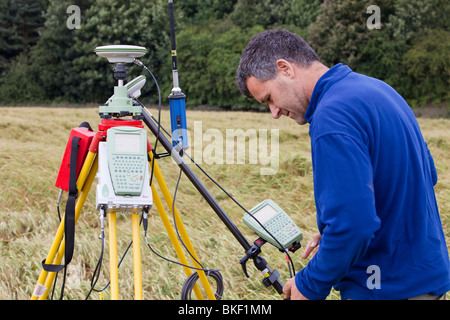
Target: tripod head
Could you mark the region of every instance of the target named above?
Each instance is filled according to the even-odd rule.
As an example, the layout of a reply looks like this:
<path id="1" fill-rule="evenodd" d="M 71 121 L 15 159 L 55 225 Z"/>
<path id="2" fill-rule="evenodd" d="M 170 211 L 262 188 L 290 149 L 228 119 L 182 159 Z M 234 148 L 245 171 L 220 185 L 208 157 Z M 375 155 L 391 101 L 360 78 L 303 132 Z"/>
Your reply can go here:
<path id="1" fill-rule="evenodd" d="M 127 70 L 126 63 L 133 63 L 135 59 L 144 55 L 148 50 L 144 47 L 129 45 L 110 45 L 106 46 L 100 46 L 95 49 L 96 54 L 107 59 L 111 63 L 117 64 L 113 70 L 114 74 L 114 78 L 119 82 L 114 88 L 114 94 L 104 105 L 99 107 L 99 116 L 104 119 L 109 119 L 113 117 L 117 118 L 125 116 L 131 116 L 135 119 L 142 119 L 142 110 L 140 106 L 134 106 L 132 97 L 129 97 L 126 86 L 124 86 L 124 81 L 127 76 Z"/>

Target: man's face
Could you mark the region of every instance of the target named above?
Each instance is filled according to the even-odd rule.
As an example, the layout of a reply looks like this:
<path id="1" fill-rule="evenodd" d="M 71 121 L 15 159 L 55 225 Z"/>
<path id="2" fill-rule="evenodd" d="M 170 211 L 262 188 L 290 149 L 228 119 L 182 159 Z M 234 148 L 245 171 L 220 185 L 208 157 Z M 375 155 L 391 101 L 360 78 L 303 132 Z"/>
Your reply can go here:
<path id="1" fill-rule="evenodd" d="M 295 120 L 300 125 L 307 124 L 304 115 L 308 106 L 308 101 L 303 86 L 294 81 L 290 78 L 285 76 L 279 72 L 276 78 L 262 82 L 255 77 L 252 76 L 247 79 L 247 88 L 256 100 L 263 104 L 267 104 L 269 106 L 273 119 L 279 119 L 282 115 L 287 116 Z"/>

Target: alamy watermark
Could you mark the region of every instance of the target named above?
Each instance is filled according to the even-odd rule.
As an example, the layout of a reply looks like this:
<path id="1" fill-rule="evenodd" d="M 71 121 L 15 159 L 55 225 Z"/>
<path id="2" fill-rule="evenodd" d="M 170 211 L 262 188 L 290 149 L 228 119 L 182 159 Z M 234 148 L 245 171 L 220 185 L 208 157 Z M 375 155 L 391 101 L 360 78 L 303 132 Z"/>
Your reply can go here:
<path id="1" fill-rule="evenodd" d="M 381 10 L 379 6 L 375 5 L 371 5 L 366 8 L 366 13 L 371 15 L 367 18 L 366 23 L 367 28 L 371 30 L 374 29 L 381 29 Z M 66 25 L 68 29 L 81 29 L 81 10 L 79 6 L 75 5 L 71 5 L 66 8 L 66 13 L 71 15 L 66 19 Z"/>
<path id="2" fill-rule="evenodd" d="M 371 265 L 367 268 L 366 273 L 370 275 L 367 280 L 366 283 L 367 288 L 372 290 L 373 289 L 381 289 L 381 271 L 379 266 L 375 265 Z"/>
<path id="3" fill-rule="evenodd" d="M 213 128 L 209 128 L 204 131 L 202 121 L 194 121 L 193 126 L 193 136 L 187 130 L 186 134 L 190 146 L 187 151 L 192 159 L 198 164 L 223 164 L 232 165 L 239 164 L 256 165 L 260 166 L 260 175 L 273 175 L 277 173 L 279 168 L 279 129 L 259 129 L 249 128 L 245 130 L 240 128 L 236 129 L 225 129 L 225 135 L 223 130 Z M 180 160 L 173 157 L 175 162 Z"/>
<path id="4" fill-rule="evenodd" d="M 81 29 L 81 11 L 79 6 L 75 5 L 71 5 L 67 7 L 66 12 L 66 13 L 71 15 L 66 19 L 66 25 L 68 29 L 72 30 L 73 29 Z"/>
<path id="5" fill-rule="evenodd" d="M 367 28 L 371 30 L 374 29 L 381 29 L 381 11 L 379 6 L 375 5 L 371 5 L 366 9 L 366 13 L 371 15 L 367 18 L 366 23 Z"/>

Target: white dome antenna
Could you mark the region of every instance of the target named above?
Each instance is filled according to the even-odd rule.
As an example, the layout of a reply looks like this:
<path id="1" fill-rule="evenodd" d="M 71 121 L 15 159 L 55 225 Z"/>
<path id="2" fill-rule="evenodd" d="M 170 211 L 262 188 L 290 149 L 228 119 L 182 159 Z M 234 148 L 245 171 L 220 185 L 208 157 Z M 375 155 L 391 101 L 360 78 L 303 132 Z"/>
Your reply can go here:
<path id="1" fill-rule="evenodd" d="M 135 59 L 144 55 L 147 53 L 147 49 L 145 47 L 130 45 L 109 45 L 105 46 L 100 46 L 95 49 L 96 54 L 102 57 L 107 58 L 110 63 L 133 63 Z"/>
<path id="2" fill-rule="evenodd" d="M 108 45 L 96 47 L 95 52 L 97 55 L 108 59 L 109 63 L 115 63 L 116 65 L 113 70 L 115 79 L 118 80 L 118 84 L 114 88 L 114 93 L 104 106 L 99 106 L 99 113 L 102 119 L 107 119 L 114 117 L 133 116 L 134 119 L 142 119 L 142 108 L 138 105 L 134 105 L 133 98 L 140 95 L 140 90 L 145 83 L 145 77 L 135 79 L 128 85 L 124 87 L 124 81 L 127 76 L 127 72 L 126 63 L 134 63 L 136 59 L 146 54 L 148 50 L 144 47 L 131 45 Z"/>

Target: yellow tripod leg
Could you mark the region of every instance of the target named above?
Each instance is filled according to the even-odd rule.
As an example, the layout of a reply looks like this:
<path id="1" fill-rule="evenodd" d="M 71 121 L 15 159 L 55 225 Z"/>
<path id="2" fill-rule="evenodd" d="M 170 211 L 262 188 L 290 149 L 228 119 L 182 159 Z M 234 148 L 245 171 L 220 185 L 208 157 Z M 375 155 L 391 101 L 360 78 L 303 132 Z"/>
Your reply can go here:
<path id="1" fill-rule="evenodd" d="M 163 205 L 154 185 L 153 183 L 151 186 L 154 205 L 155 205 L 162 221 L 168 234 L 173 246 L 180 261 L 183 265 L 188 265 L 188 262 L 171 224 Z M 204 299 L 199 287 L 196 283 L 193 289 L 197 299 L 202 300 Z M 192 274 L 192 269 L 183 266 L 185 273 L 188 277 Z"/>
<path id="2" fill-rule="evenodd" d="M 109 215 L 109 247 L 110 253 L 109 251 L 110 259 L 110 276 L 111 300 L 119 300 L 118 272 L 118 266 L 117 243 L 117 221 L 115 212 L 111 212 Z"/>
<path id="3" fill-rule="evenodd" d="M 141 248 L 139 228 L 139 215 L 134 212 L 131 214 L 132 218 L 132 228 L 133 250 L 133 255 L 134 277 L 134 282 L 135 300 L 142 300 L 143 298 L 142 278 L 141 259 Z"/>
<path id="4" fill-rule="evenodd" d="M 174 210 L 175 221 L 181 237 L 184 243 L 189 251 L 193 256 L 192 261 L 195 267 L 200 268 L 202 267 L 196 262 L 199 260 L 195 252 L 195 250 L 190 240 L 186 230 L 178 212 L 175 205 Z M 168 189 L 160 170 L 156 160 L 153 165 L 153 173 L 156 179 L 165 199 L 167 204 L 171 211 L 173 206 L 173 200 Z M 203 270 L 198 270 L 197 272 L 200 280 L 202 283 L 204 288 L 207 295 L 210 300 L 215 300 L 215 295 L 207 278 Z M 149 154 L 151 161 L 154 161 L 153 154 L 151 151 Z M 152 192 L 154 192 L 152 188 Z"/>
<path id="5" fill-rule="evenodd" d="M 77 189 L 80 190 L 76 203 L 75 210 L 75 222 L 77 221 L 98 169 L 98 162 L 95 153 L 89 152 L 85 160 L 77 181 Z M 65 242 L 63 238 L 64 232 L 64 217 L 60 224 L 46 259 L 45 264 L 60 264 L 64 254 L 65 246 Z M 49 291 L 49 289 L 56 275 L 56 272 L 49 272 L 42 270 L 37 282 L 35 289 L 30 300 L 43 300 L 47 298 Z"/>

